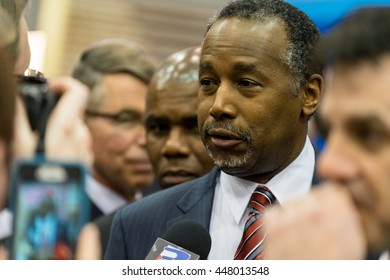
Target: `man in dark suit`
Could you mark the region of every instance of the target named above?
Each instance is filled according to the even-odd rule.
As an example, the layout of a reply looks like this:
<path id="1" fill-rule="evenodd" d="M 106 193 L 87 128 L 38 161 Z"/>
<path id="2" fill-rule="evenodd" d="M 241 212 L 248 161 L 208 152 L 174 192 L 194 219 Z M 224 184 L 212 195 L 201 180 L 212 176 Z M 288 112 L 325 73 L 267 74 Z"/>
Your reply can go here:
<path id="1" fill-rule="evenodd" d="M 145 111 L 145 100 L 149 83 L 155 70 L 155 64 L 153 59 L 140 45 L 128 40 L 117 38 L 112 38 L 95 42 L 84 50 L 73 70 L 72 75 L 86 85 L 91 90 L 91 95 L 85 111 L 85 123 L 92 135 L 92 148 L 94 156 L 91 173 L 87 175 L 86 192 L 92 203 L 91 220 L 103 214 L 110 214 L 130 202 L 142 198 L 142 191 L 150 187 L 154 178 L 151 166 L 145 146 L 145 133 L 143 123 L 143 119 Z"/>
<path id="2" fill-rule="evenodd" d="M 163 237 L 170 226 L 182 219 L 194 220 L 209 230 L 213 242 L 208 259 L 233 259 L 243 234 L 246 217 L 250 211 L 247 206 L 253 192 L 260 185 L 272 193 L 280 205 L 290 199 L 302 196 L 311 189 L 315 163 L 315 151 L 307 135 L 307 124 L 310 117 L 316 110 L 321 93 L 322 83 L 321 70 L 313 61 L 314 46 L 319 38 L 319 31 L 311 20 L 302 12 L 286 2 L 275 0 L 254 0 L 250 1 L 238 1 L 228 4 L 208 27 L 203 43 L 199 71 L 200 88 L 198 98 L 198 126 L 205 146 L 217 167 L 205 176 L 154 194 L 119 211 L 114 218 L 109 244 L 105 255 L 105 259 L 144 259 L 157 237 Z"/>

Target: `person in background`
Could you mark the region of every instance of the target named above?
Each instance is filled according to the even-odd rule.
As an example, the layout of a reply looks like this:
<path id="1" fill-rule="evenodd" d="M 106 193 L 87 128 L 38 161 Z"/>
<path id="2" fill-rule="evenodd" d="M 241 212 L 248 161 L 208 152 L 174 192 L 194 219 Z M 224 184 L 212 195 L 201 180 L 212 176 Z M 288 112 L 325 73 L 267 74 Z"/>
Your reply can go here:
<path id="1" fill-rule="evenodd" d="M 146 145 L 149 157 L 152 163 L 154 172 L 160 187 L 164 189 L 171 186 L 200 177 L 210 171 L 214 165 L 203 144 L 199 135 L 197 111 L 198 100 L 197 99 L 199 87 L 198 76 L 199 63 L 201 47 L 193 47 L 176 52 L 164 61 L 153 78 L 148 91 L 145 123 L 147 140 Z"/>
<path id="2" fill-rule="evenodd" d="M 261 239 L 253 242 L 254 247 L 249 248 L 241 243 L 248 215 L 258 218 L 261 210 L 254 209 L 249 201 L 264 196 L 264 201 L 283 204 L 289 200 L 306 194 L 310 189 L 314 180 L 315 151 L 308 137 L 308 120 L 317 108 L 321 94 L 322 84 L 321 69 L 314 63 L 314 50 L 319 37 L 318 29 L 309 17 L 291 4 L 276 0 L 246 0 L 229 2 L 209 25 L 202 46 L 199 75 L 200 86 L 198 98 L 198 125 L 203 143 L 217 167 L 204 176 L 158 192 L 119 210 L 114 217 L 105 259 L 144 259 L 158 237 L 163 237 L 172 224 L 185 218 L 199 223 L 210 232 L 212 243 L 208 259 L 254 259 L 263 257 Z"/>
<path id="3" fill-rule="evenodd" d="M 143 124 L 145 109 L 145 99 L 149 82 L 155 70 L 155 65 L 152 57 L 148 54 L 136 43 L 124 39 L 114 38 L 100 41 L 93 44 L 82 52 L 79 60 L 74 67 L 72 75 L 90 88 L 91 96 L 85 114 L 85 122 L 92 136 L 94 159 L 91 175 L 88 177 L 86 190 L 93 204 L 92 219 L 104 214 L 110 214 L 131 201 L 138 199 L 142 196 L 141 190 L 151 187 L 153 180 L 152 167 L 148 158 L 145 146 L 145 130 Z"/>
<path id="4" fill-rule="evenodd" d="M 146 132 L 146 147 L 156 178 L 157 184 L 163 189 L 201 176 L 212 170 L 213 162 L 209 156 L 200 138 L 197 123 L 197 98 L 199 87 L 198 72 L 201 47 L 191 47 L 178 51 L 170 56 L 159 66 L 150 83 L 146 100 L 145 124 Z M 98 219 L 84 228 L 79 238 L 77 255 L 77 259 L 102 259 L 108 241 L 113 214 Z"/>
<path id="5" fill-rule="evenodd" d="M 320 116 L 328 128 L 326 148 L 319 159 L 318 172 L 324 179 L 324 185 L 315 189 L 305 197 L 287 204 L 281 209 L 276 207 L 267 213 L 265 223 L 268 233 L 266 244 L 267 259 L 364 259 L 368 256 L 385 259 L 389 259 L 390 243 L 390 58 L 390 7 L 373 7 L 359 9 L 348 16 L 328 34 L 324 37 L 320 47 L 320 52 L 326 63 L 325 79 L 326 85 L 323 102 L 320 109 Z"/>

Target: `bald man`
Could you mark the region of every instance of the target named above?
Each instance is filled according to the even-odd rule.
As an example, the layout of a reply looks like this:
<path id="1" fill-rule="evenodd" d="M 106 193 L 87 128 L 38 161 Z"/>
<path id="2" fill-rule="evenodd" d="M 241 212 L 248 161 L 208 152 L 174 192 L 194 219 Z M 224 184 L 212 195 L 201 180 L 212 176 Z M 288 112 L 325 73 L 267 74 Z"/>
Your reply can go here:
<path id="1" fill-rule="evenodd" d="M 157 179 L 162 189 L 202 176 L 212 169 L 213 163 L 206 150 L 200 138 L 197 121 L 197 99 L 199 87 L 198 74 L 200 47 L 193 47 L 178 52 L 170 56 L 160 67 L 152 79 L 147 96 L 146 123 L 147 150 Z"/>

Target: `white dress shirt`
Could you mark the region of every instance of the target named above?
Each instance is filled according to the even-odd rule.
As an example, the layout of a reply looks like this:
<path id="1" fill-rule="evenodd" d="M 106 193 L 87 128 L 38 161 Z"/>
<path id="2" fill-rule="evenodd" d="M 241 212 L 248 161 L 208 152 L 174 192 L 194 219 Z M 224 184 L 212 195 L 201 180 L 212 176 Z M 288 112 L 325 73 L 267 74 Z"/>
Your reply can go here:
<path id="1" fill-rule="evenodd" d="M 86 184 L 86 192 L 91 201 L 95 204 L 97 208 L 105 214 L 109 214 L 115 211 L 129 203 L 125 198 L 110 189 L 94 179 L 91 175 L 87 175 Z M 137 200 L 142 197 L 142 192 L 137 192 L 135 199 Z"/>
<path id="2" fill-rule="evenodd" d="M 221 172 L 221 176 L 217 179 L 211 219 L 210 224 L 210 233 L 212 240 L 212 246 L 209 254 L 208 259 L 213 260 L 233 259 L 237 247 L 240 242 L 248 213 L 247 205 L 254 190 L 259 184 L 254 182 L 249 181 Z M 281 205 L 288 200 L 300 197 L 309 192 L 312 184 L 315 162 L 315 156 L 314 149 L 308 137 L 307 138 L 304 147 L 298 157 L 288 166 L 278 174 L 271 179 L 266 185 L 273 193 Z"/>
<path id="3" fill-rule="evenodd" d="M 384 251 L 386 252 L 383 252 L 380 256 L 379 260 L 390 260 L 390 256 L 389 251 Z"/>
<path id="4" fill-rule="evenodd" d="M 12 214 L 8 209 L 4 209 L 0 211 L 0 240 L 4 239 L 12 235 Z"/>

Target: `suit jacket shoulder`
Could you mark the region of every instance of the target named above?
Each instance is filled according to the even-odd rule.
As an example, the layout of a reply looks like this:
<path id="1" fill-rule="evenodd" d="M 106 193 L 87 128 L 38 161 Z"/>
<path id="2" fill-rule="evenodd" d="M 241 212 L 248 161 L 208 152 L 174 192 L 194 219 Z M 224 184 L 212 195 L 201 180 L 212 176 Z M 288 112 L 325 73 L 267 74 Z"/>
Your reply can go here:
<path id="1" fill-rule="evenodd" d="M 215 167 L 211 172 L 200 178 L 163 190 L 157 192 L 127 206 L 117 212 L 114 218 L 111 229 L 109 244 L 105 255 L 105 259 L 136 259 L 141 260 L 145 258 L 158 236 L 163 238 L 168 229 L 176 222 L 182 219 L 191 219 L 201 224 L 207 229 L 209 228 L 215 184 L 216 179 L 219 174 L 219 170 Z"/>

